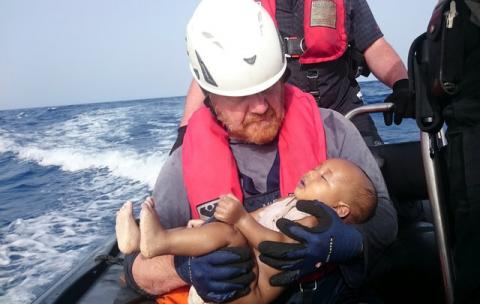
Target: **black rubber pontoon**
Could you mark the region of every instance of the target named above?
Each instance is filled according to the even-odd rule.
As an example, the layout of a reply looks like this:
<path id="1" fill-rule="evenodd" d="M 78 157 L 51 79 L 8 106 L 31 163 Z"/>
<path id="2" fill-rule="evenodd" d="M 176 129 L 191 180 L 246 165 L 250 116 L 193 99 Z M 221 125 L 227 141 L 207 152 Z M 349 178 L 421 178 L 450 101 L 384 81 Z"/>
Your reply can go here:
<path id="1" fill-rule="evenodd" d="M 119 280 L 123 267 L 115 263 L 116 261 L 111 258 L 120 258 L 120 253 L 117 246 L 116 238 L 112 238 L 111 240 L 107 241 L 103 247 L 99 248 L 82 261 L 42 295 L 32 303 L 34 304 L 67 303 L 112 303 L 116 296 L 120 287 Z"/>

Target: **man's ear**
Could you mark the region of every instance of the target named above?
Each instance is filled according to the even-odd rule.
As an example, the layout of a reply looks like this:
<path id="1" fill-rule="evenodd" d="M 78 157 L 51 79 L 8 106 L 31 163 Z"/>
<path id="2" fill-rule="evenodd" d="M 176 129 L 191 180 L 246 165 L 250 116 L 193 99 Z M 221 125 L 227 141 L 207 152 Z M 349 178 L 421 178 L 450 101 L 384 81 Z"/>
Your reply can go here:
<path id="1" fill-rule="evenodd" d="M 337 214 L 340 218 L 346 218 L 350 213 L 350 206 L 342 201 L 339 201 L 334 207 L 335 210 Z"/>

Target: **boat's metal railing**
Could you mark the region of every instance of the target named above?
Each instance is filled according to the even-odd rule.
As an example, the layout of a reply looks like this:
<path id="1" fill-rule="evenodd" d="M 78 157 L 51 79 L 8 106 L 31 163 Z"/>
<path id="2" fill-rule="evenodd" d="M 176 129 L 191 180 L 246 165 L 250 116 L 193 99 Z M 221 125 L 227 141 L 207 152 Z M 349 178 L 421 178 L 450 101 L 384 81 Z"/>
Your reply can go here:
<path id="1" fill-rule="evenodd" d="M 387 112 L 392 110 L 395 104 L 391 103 L 376 103 L 378 104 L 373 104 L 365 105 L 361 106 L 350 111 L 345 115 L 346 118 L 350 120 L 356 116 L 361 114 L 368 113 Z"/>
<path id="2" fill-rule="evenodd" d="M 452 257 L 449 248 L 451 248 L 448 240 L 445 204 L 446 204 L 441 181 L 440 170 L 440 161 L 438 155 L 440 149 L 446 145 L 446 139 L 445 134 L 442 130 L 436 134 L 433 134 L 425 132 L 421 132 L 421 138 L 420 136 L 423 163 L 425 172 L 428 192 L 431 204 L 437 243 L 442 270 L 446 299 L 449 304 L 454 302 L 453 287 L 453 274 Z"/>
<path id="3" fill-rule="evenodd" d="M 446 139 L 445 134 L 442 130 L 435 134 L 425 132 L 421 132 L 420 137 L 420 141 L 422 157 L 423 162 L 429 199 L 431 205 L 437 244 L 445 291 L 446 303 L 453 303 L 453 274 L 452 259 L 449 248 L 450 248 L 447 233 L 447 226 L 445 204 L 441 181 L 440 170 L 440 161 L 438 155 L 439 150 L 446 145 Z M 392 111 L 394 103 L 380 103 L 375 104 L 365 105 L 352 110 L 345 115 L 348 120 L 360 114 Z"/>

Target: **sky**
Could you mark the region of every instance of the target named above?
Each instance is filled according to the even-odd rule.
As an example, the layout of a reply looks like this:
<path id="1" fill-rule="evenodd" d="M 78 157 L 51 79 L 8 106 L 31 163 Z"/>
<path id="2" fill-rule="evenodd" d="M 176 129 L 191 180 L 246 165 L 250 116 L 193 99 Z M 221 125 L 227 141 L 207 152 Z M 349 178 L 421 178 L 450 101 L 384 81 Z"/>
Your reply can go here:
<path id="1" fill-rule="evenodd" d="M 199 0 L 76 0 L 0 0 L 0 110 L 46 106 L 55 106 L 99 102 L 142 99 L 185 95 L 191 78 L 185 48 L 185 27 Z M 425 30 L 436 0 L 367 0 L 383 33 L 405 62 L 411 42 Z M 371 77 L 365 80 L 375 80 Z"/>

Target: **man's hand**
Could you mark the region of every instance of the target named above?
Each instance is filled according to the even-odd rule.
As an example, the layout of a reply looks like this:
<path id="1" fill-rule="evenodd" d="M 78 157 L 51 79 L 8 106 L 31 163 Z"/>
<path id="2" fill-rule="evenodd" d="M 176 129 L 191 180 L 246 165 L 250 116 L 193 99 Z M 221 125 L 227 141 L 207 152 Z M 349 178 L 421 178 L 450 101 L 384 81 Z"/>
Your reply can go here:
<path id="1" fill-rule="evenodd" d="M 299 210 L 314 215 L 318 221 L 318 225 L 312 228 L 308 228 L 299 224 L 283 218 L 277 221 L 277 225 L 280 230 L 291 238 L 297 240 L 300 244 L 291 244 L 268 241 L 261 242 L 258 249 L 261 253 L 260 260 L 272 267 L 283 271 L 270 279 L 270 283 L 274 286 L 282 286 L 293 282 L 305 275 L 313 272 L 316 268 L 319 262 L 325 262 L 342 263 L 360 255 L 363 247 L 363 237 L 357 229 L 350 225 L 344 224 L 333 209 L 317 201 L 297 201 L 297 208 Z"/>
<path id="2" fill-rule="evenodd" d="M 228 302 L 250 293 L 250 283 L 254 280 L 255 276 L 252 271 L 253 263 L 251 257 L 249 248 L 245 247 L 240 248 L 228 247 L 200 257 L 175 257 L 175 268 L 180 277 L 189 284 L 193 285 L 196 289 L 201 298 L 205 301 L 219 303 Z"/>
<path id="3" fill-rule="evenodd" d="M 219 202 L 215 209 L 214 217 L 218 220 L 228 224 L 233 225 L 237 223 L 242 217 L 248 214 L 238 199 L 232 194 L 228 194 L 228 195 L 220 197 Z"/>
<path id="4" fill-rule="evenodd" d="M 403 118 L 415 118 L 415 109 L 414 100 L 410 94 L 409 87 L 409 83 L 408 79 L 402 79 L 395 82 L 393 86 L 393 91 L 384 101 L 394 103 L 393 112 L 384 112 L 384 121 L 387 126 L 392 125 L 392 118 L 396 125 L 400 124 Z"/>

